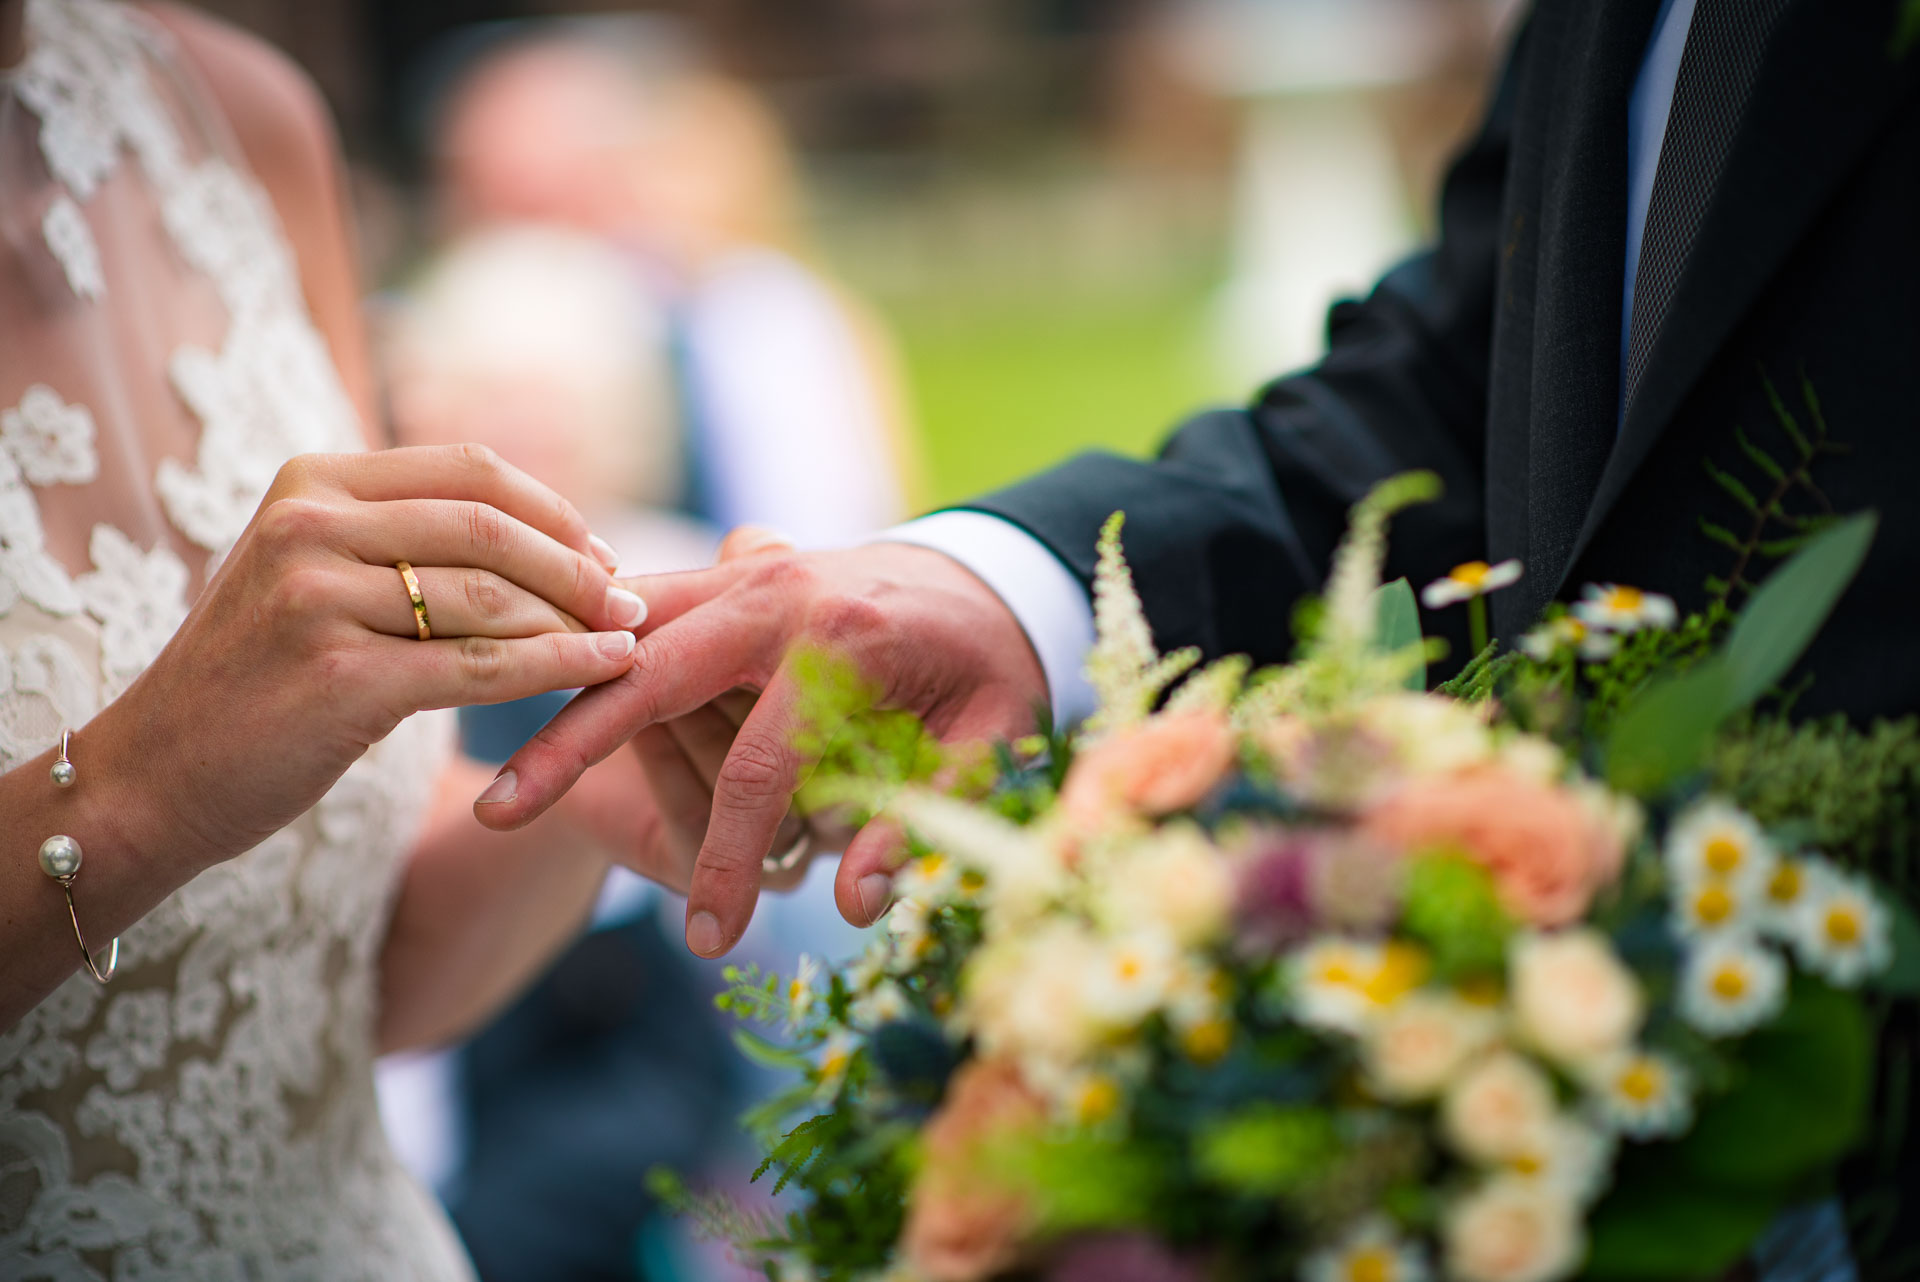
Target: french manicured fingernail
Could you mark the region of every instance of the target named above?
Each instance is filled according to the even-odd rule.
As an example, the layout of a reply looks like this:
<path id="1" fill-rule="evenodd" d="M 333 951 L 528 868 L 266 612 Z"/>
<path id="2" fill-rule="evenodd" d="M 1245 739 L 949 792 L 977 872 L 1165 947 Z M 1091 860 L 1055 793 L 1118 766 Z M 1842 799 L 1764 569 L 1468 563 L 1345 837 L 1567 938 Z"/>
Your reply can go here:
<path id="1" fill-rule="evenodd" d="M 606 609 L 615 624 L 626 629 L 636 627 L 646 618 L 647 606 L 641 597 L 620 587 L 609 587 L 606 596 Z"/>
<path id="2" fill-rule="evenodd" d="M 876 922 L 890 905 L 891 880 L 882 873 L 870 873 L 856 881 L 856 895 L 869 924 Z"/>
<path id="3" fill-rule="evenodd" d="M 692 952 L 705 957 L 715 956 L 723 950 L 724 942 L 717 918 L 711 912 L 701 911 L 693 914 L 687 923 L 686 942 Z"/>
<path id="4" fill-rule="evenodd" d="M 629 657 L 634 651 L 636 644 L 636 638 L 633 633 L 625 631 L 616 631 L 597 634 L 596 641 L 597 647 L 603 655 L 611 659 L 621 659 Z"/>
<path id="5" fill-rule="evenodd" d="M 479 796 L 476 804 L 499 804 L 513 801 L 517 795 L 517 776 L 515 771 L 509 769 L 501 772 Z"/>
<path id="6" fill-rule="evenodd" d="M 589 546 L 597 560 L 610 572 L 618 569 L 621 561 L 620 554 L 608 543 L 596 535 L 589 534 Z"/>

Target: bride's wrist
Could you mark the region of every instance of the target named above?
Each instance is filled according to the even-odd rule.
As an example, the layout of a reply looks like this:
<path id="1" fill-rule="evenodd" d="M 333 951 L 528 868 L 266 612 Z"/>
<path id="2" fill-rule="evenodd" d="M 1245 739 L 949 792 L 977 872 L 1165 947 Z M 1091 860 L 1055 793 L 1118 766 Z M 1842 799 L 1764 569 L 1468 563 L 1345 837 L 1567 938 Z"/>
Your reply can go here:
<path id="1" fill-rule="evenodd" d="M 73 761 L 81 779 L 72 790 L 86 805 L 85 816 L 97 842 L 165 879 L 182 884 L 238 853 L 214 835 L 220 826 L 212 815 L 195 815 L 192 799 L 204 790 L 189 785 L 193 770 L 204 765 L 166 742 L 167 735 L 123 698 L 111 703 L 73 737 Z"/>

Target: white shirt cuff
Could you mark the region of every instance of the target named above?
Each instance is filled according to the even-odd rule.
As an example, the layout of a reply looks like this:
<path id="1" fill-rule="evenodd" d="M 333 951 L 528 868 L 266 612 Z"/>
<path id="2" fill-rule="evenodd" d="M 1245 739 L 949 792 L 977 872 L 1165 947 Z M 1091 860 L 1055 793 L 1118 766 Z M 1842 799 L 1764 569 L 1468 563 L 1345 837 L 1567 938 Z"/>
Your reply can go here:
<path id="1" fill-rule="evenodd" d="M 908 543 L 938 551 L 958 562 L 991 588 L 1013 613 L 1039 657 L 1046 676 L 1055 724 L 1065 726 L 1082 720 L 1095 710 L 1095 696 L 1082 670 L 1095 639 L 1094 614 L 1086 591 L 1076 576 L 1044 544 L 1011 522 L 982 512 L 946 510 L 909 522 L 878 535 L 874 541 Z"/>

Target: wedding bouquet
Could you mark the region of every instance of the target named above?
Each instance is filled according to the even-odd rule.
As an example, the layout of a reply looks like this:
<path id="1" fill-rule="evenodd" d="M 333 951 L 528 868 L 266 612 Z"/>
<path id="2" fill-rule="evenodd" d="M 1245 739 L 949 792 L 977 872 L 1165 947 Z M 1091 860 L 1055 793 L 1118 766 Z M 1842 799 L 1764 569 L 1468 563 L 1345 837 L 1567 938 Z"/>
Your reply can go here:
<path id="1" fill-rule="evenodd" d="M 1111 521 L 1100 546 L 1092 677 L 1100 709 L 1081 731 L 1005 745 L 991 761 L 954 761 L 898 716 L 869 717 L 818 746 L 814 800 L 894 817 L 912 841 L 881 936 L 851 965 L 778 977 L 737 970 L 722 1005 L 776 1032 L 740 1036 L 747 1053 L 798 1078 L 751 1119 L 771 1143 L 767 1166 L 801 1201 L 782 1221 L 674 1190 L 773 1278 L 959 1282 L 987 1278 L 1527 1282 L 1718 1277 L 1785 1207 L 1825 1193 L 1869 1115 L 1876 1005 L 1920 988 L 1920 936 L 1905 909 L 1857 866 L 1860 818 L 1781 808 L 1810 779 L 1781 765 L 1822 734 L 1827 769 L 1872 745 L 1840 726 L 1801 733 L 1750 710 L 1793 665 L 1866 552 L 1872 516 L 1821 523 L 1745 603 L 1680 621 L 1671 600 L 1611 584 L 1553 612 L 1514 655 L 1485 650 L 1440 694 L 1423 692 L 1429 653 L 1410 586 L 1379 583 L 1388 516 L 1436 488 L 1429 476 L 1390 481 L 1358 506 L 1322 598 L 1301 616 L 1298 661 L 1271 671 L 1155 650 Z M 1480 599 L 1519 574 L 1512 566 L 1465 565 L 1422 594 L 1431 609 Z M 820 664 L 821 699 L 852 679 Z"/>

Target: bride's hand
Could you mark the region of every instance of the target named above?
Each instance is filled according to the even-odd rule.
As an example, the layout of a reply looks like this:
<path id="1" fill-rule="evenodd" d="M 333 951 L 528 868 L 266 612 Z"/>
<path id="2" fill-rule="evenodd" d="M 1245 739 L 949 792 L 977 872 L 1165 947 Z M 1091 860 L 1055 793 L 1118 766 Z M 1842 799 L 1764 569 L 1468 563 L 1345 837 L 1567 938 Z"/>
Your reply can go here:
<path id="1" fill-rule="evenodd" d="M 609 680 L 629 668 L 643 604 L 611 584 L 607 564 L 615 559 L 568 502 L 482 448 L 457 446 L 297 458 L 283 467 L 253 519 L 160 656 L 84 733 L 93 778 L 116 783 L 136 840 L 154 857 L 159 843 L 186 875 L 251 847 L 310 807 L 367 748 L 419 710 L 501 701 Z M 395 562 L 411 562 L 429 612 L 432 640 L 421 640 L 408 590 Z"/>

